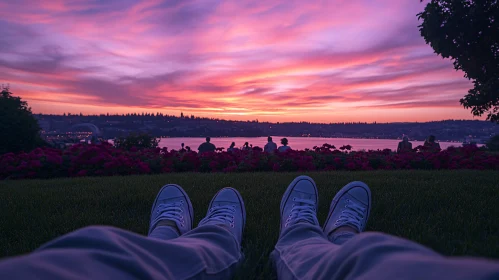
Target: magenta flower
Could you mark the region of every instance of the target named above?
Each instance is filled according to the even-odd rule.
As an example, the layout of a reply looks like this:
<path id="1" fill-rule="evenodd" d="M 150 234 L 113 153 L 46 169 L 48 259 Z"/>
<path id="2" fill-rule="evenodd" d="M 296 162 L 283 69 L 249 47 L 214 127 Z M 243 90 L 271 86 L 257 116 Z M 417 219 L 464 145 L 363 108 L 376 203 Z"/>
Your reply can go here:
<path id="1" fill-rule="evenodd" d="M 81 177 L 85 176 L 89 173 L 88 172 L 87 170 L 80 170 L 76 175 L 76 176 Z"/>
<path id="2" fill-rule="evenodd" d="M 279 171 L 280 167 L 281 166 L 277 163 L 274 163 L 272 169 L 273 167 L 273 171 L 275 172 Z"/>
<path id="3" fill-rule="evenodd" d="M 419 169 L 460 169 L 499 170 L 499 155 L 474 147 L 449 148 L 437 153 L 428 151 L 398 154 L 388 149 L 373 151 L 351 151 L 351 145 L 340 146 L 341 151 L 327 143 L 312 150 L 297 151 L 269 154 L 256 147 L 249 151 L 240 151 L 232 153 L 225 152 L 220 149 L 215 153 L 198 154 L 194 152 L 185 152 L 169 151 L 165 148 L 124 150 L 115 148 L 109 144 L 91 145 L 78 144 L 62 150 L 47 148 L 40 148 L 27 153 L 12 153 L 0 155 L 0 179 L 9 178 L 46 178 L 50 176 L 65 177 L 70 176 L 148 174 L 153 173 L 212 171 L 211 172 L 291 171 L 330 170 Z"/>

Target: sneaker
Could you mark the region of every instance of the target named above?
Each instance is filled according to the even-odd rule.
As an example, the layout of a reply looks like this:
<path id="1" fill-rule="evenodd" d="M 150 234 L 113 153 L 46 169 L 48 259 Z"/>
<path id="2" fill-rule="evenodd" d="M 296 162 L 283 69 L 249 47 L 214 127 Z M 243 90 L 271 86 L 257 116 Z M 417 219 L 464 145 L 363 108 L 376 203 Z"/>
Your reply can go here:
<path id="1" fill-rule="evenodd" d="M 173 226 L 179 233 L 181 235 L 191 230 L 193 226 L 193 208 L 190 200 L 187 194 L 179 185 L 170 184 L 162 187 L 157 196 L 151 210 L 151 214 L 149 232 L 149 236 L 157 224 Z"/>
<path id="2" fill-rule="evenodd" d="M 244 203 L 242 198 L 238 191 L 232 188 L 223 188 L 214 196 L 209 205 L 206 217 L 201 220 L 198 226 L 207 225 L 220 225 L 225 226 L 233 233 L 237 240 L 241 243 L 242 237 L 246 219 L 246 213 Z"/>
<path id="3" fill-rule="evenodd" d="M 335 196 L 331 204 L 328 217 L 323 228 L 325 234 L 328 236 L 338 228 L 344 226 L 348 226 L 354 229 L 359 233 L 364 231 L 369 216 L 371 205 L 371 192 L 369 188 L 365 183 L 358 181 L 352 182 L 343 187 Z"/>
<path id="4" fill-rule="evenodd" d="M 281 221 L 280 228 L 280 234 L 282 234 L 283 230 L 294 224 L 301 222 L 308 223 L 315 225 L 320 225 L 317 219 L 318 195 L 317 188 L 313 179 L 307 176 L 299 176 L 293 180 L 291 184 L 289 185 L 282 198 L 280 206 Z"/>

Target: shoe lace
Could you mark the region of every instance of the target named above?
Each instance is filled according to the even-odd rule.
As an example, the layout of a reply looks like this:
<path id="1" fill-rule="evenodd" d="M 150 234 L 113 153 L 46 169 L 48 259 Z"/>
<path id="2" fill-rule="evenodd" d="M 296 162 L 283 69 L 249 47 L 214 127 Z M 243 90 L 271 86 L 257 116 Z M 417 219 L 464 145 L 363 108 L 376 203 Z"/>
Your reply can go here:
<path id="1" fill-rule="evenodd" d="M 157 208 L 156 213 L 159 214 L 156 218 L 154 224 L 162 220 L 166 219 L 171 220 L 184 227 L 185 223 L 184 218 L 182 213 L 183 213 L 182 207 L 184 203 L 184 201 L 182 200 L 178 202 L 159 204 Z"/>
<path id="2" fill-rule="evenodd" d="M 357 228 L 360 233 L 363 227 L 362 220 L 364 219 L 365 215 L 366 208 L 353 201 L 346 198 L 345 209 L 341 211 L 339 218 L 335 221 L 335 226 L 341 226 L 348 225 L 353 226 Z"/>
<path id="3" fill-rule="evenodd" d="M 206 223 L 211 221 L 213 222 L 229 224 L 233 229 L 234 227 L 235 216 L 234 214 L 236 210 L 235 206 L 233 205 L 223 205 L 219 206 L 213 206 L 208 212 L 207 216 L 201 220 L 200 224 L 206 224 Z"/>
<path id="4" fill-rule="evenodd" d="M 304 221 L 313 224 L 319 224 L 317 218 L 315 204 L 315 202 L 311 200 L 298 198 L 294 197 L 293 200 L 295 202 L 292 206 L 291 211 L 286 221 L 285 227 L 295 224 L 300 221 Z"/>

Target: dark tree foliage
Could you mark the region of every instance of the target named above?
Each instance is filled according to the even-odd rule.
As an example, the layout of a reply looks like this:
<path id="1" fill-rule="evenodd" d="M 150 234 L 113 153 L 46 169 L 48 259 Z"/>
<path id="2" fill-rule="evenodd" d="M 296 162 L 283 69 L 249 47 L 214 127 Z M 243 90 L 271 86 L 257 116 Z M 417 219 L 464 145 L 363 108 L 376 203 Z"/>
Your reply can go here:
<path id="1" fill-rule="evenodd" d="M 22 101 L 20 97 L 14 97 L 7 87 L 3 87 L 0 96 L 0 154 L 11 152 L 29 151 L 44 144 L 44 143 L 39 134 L 40 128 L 37 121 L 32 114 L 31 110 L 25 101 Z"/>
<path id="2" fill-rule="evenodd" d="M 470 109 L 473 115 L 478 116 L 487 115 L 487 119 L 499 123 L 499 24 L 498 20 L 499 10 L 499 0 L 431 0 L 426 6 L 423 12 L 417 15 L 423 21 L 419 27 L 421 34 L 427 43 L 433 48 L 435 52 L 443 57 L 452 59 L 456 70 L 461 70 L 465 72 L 465 76 L 473 82 L 474 86 L 460 101 L 465 108 Z"/>
<path id="3" fill-rule="evenodd" d="M 486 146 L 489 150 L 494 151 L 499 151 L 499 135 L 495 135 L 487 141 Z"/>
<path id="4" fill-rule="evenodd" d="M 139 149 L 146 148 L 154 148 L 158 147 L 159 141 L 160 140 L 146 133 L 138 134 L 133 133 L 125 137 L 120 137 L 115 139 L 114 142 L 114 146 L 122 149 L 129 150 L 134 147 Z"/>

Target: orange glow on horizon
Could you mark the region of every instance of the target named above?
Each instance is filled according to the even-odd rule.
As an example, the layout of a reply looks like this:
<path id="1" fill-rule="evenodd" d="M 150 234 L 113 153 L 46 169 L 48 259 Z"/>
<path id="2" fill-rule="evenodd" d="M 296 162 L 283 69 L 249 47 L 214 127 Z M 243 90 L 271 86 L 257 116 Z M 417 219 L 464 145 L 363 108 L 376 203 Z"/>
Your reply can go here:
<path id="1" fill-rule="evenodd" d="M 374 122 L 425 121 L 448 119 L 474 119 L 470 112 L 462 108 L 459 101 L 472 86 L 462 73 L 454 70 L 451 61 L 439 58 L 419 35 L 417 15 L 425 6 L 417 1 L 389 0 L 374 4 L 370 1 L 331 1 L 320 5 L 312 2 L 299 2 L 283 5 L 273 0 L 256 3 L 252 1 L 223 2 L 207 0 L 199 2 L 151 0 L 123 1 L 51 1 L 19 0 L 0 4 L 0 14 L 4 20 L 0 24 L 0 38 L 10 38 L 0 55 L 1 83 L 10 84 L 13 93 L 27 100 L 35 113 L 61 114 L 65 113 L 82 114 L 161 112 L 172 115 L 189 115 L 234 120 L 334 122 Z"/>

